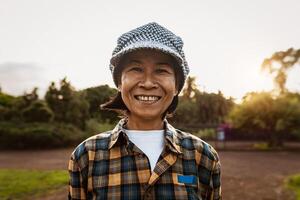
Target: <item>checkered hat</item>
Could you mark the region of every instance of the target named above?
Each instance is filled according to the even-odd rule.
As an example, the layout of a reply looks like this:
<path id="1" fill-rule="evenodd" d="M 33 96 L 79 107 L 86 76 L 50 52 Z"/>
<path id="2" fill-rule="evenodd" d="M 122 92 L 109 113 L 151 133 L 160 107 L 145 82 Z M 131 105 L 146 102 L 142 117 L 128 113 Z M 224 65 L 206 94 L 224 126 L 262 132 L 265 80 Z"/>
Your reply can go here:
<path id="1" fill-rule="evenodd" d="M 118 38 L 117 42 L 117 46 L 112 53 L 112 57 L 110 61 L 110 69 L 112 73 L 115 84 L 118 85 L 117 75 L 116 74 L 116 68 L 122 56 L 128 53 L 138 49 L 155 49 L 161 51 L 170 55 L 174 57 L 178 64 L 178 71 L 180 72 L 180 76 L 182 80 L 179 80 L 179 91 L 181 90 L 184 84 L 186 78 L 189 72 L 189 68 L 182 49 L 183 45 L 182 39 L 167 29 L 154 22 L 142 26 L 123 34 Z"/>

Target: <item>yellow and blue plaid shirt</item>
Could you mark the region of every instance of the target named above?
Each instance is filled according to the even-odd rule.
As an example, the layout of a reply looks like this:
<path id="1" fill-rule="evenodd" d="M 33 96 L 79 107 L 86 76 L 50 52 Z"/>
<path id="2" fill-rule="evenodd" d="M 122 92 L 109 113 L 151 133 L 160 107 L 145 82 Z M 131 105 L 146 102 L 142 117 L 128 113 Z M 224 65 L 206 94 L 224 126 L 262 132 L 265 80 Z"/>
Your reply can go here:
<path id="1" fill-rule="evenodd" d="M 90 137 L 79 145 L 77 147 L 72 154 L 69 163 L 69 172 L 70 176 L 69 187 L 69 199 L 95 199 L 100 200 L 113 199 L 135 200 L 142 199 L 165 200 L 169 199 L 176 200 L 214 200 L 221 199 L 220 168 L 220 163 L 217 152 L 208 144 L 202 140 L 190 134 L 175 129 L 165 120 L 165 146 L 161 154 L 153 171 L 151 171 L 149 160 L 143 152 L 129 140 L 124 130 L 126 124 L 126 120 L 122 119 L 113 130 Z"/>

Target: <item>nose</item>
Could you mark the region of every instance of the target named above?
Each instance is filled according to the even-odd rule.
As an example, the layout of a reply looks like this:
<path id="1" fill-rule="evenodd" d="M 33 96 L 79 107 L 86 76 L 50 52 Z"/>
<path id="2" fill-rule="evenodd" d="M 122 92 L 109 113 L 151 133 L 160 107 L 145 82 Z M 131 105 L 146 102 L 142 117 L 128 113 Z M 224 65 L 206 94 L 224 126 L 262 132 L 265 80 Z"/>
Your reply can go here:
<path id="1" fill-rule="evenodd" d="M 156 81 L 152 75 L 150 74 L 146 74 L 139 83 L 139 85 L 138 83 L 139 87 L 141 87 L 147 89 L 157 88 L 158 86 L 157 82 Z"/>

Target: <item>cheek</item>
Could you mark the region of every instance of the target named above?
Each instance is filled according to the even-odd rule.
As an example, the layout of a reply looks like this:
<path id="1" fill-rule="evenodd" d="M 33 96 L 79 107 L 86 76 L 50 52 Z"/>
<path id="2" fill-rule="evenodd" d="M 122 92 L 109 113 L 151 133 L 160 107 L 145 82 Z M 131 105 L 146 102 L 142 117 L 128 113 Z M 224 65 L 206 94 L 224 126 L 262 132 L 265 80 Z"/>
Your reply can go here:
<path id="1" fill-rule="evenodd" d="M 168 79 L 166 78 L 163 80 L 164 84 L 165 87 L 168 92 L 175 96 L 177 93 L 177 91 L 176 82 L 174 78 L 170 78 Z"/>
<path id="2" fill-rule="evenodd" d="M 126 89 L 126 85 L 128 85 L 127 81 L 128 83 L 128 78 L 124 75 L 122 75 L 120 79 L 120 82 L 118 87 L 121 91 L 125 86 Z"/>
<path id="3" fill-rule="evenodd" d="M 125 76 L 122 76 L 120 86 L 121 88 L 126 89 L 130 83 L 129 79 Z"/>
<path id="4" fill-rule="evenodd" d="M 121 92 L 123 92 L 127 93 L 134 87 L 136 83 L 136 79 L 130 76 L 124 75 L 121 78 L 121 83 L 119 85 L 119 87 L 118 87 Z"/>
<path id="5" fill-rule="evenodd" d="M 177 95 L 178 95 L 178 82 L 175 77 L 174 77 L 172 81 L 174 81 L 172 83 L 174 92 L 174 96 Z"/>

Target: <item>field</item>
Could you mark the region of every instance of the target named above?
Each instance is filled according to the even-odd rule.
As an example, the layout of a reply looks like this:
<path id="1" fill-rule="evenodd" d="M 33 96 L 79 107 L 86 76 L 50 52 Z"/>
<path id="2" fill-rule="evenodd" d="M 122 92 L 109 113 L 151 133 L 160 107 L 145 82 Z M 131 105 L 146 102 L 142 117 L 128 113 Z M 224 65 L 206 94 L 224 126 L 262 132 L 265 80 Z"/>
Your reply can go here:
<path id="1" fill-rule="evenodd" d="M 284 179 L 288 176 L 293 174 L 300 173 L 300 152 L 268 151 L 269 152 L 259 151 L 220 151 L 219 153 L 222 165 L 222 187 L 223 199 L 228 200 L 248 200 L 252 199 L 261 200 L 275 200 L 279 199 L 290 200 L 294 199 L 294 195 L 284 187 Z M 27 151 L 0 151 L 0 169 L 26 169 L 49 170 L 56 170 L 67 169 L 69 155 L 72 151 L 72 149 L 59 149 L 61 150 Z M 67 198 L 67 186 L 64 186 L 54 192 L 43 197 L 36 198 L 36 199 L 55 200 L 62 200 Z"/>

